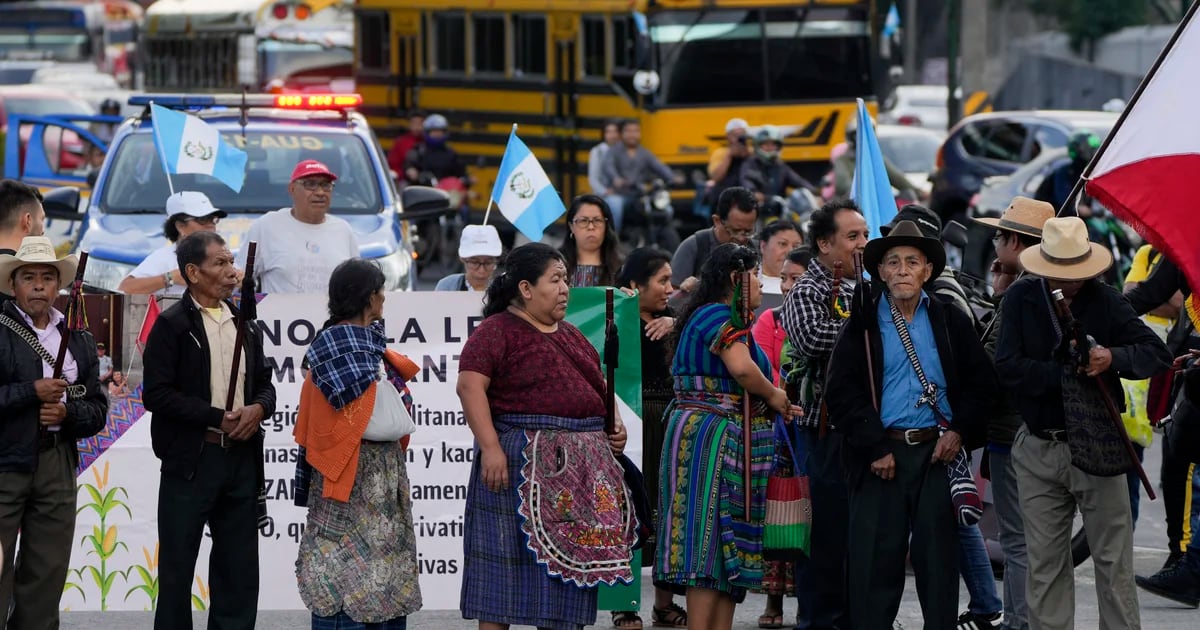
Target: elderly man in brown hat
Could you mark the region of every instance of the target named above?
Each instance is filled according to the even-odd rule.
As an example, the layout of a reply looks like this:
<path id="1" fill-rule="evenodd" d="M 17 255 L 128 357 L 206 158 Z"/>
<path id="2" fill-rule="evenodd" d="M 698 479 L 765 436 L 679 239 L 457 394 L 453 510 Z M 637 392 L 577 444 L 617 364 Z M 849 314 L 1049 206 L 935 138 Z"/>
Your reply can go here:
<path id="1" fill-rule="evenodd" d="M 104 427 L 108 404 L 100 385 L 96 344 L 89 332 L 68 330 L 62 313 L 51 306 L 61 286 L 74 278 L 77 262 L 73 255 L 59 260 L 49 239 L 42 236 L 26 236 L 15 254 L 0 254 L 0 291 L 14 297 L 0 308 L 0 434 L 0 539 L 4 560 L 0 583 L 0 622 L 14 603 L 8 629 L 58 627 L 59 602 L 68 571 L 76 513 L 76 440 L 93 436 Z M 59 355 L 64 357 L 61 378 L 54 378 Z M 18 531 L 22 535 L 19 553 L 15 548 Z M 68 344 L 65 356 L 58 353 L 62 343 Z"/>
<path id="2" fill-rule="evenodd" d="M 1141 627 L 1133 572 L 1131 510 L 1125 474 L 1133 466 L 1093 377 L 1098 377 L 1110 392 L 1122 392 L 1118 378 L 1143 379 L 1167 368 L 1172 359 L 1164 343 L 1138 318 L 1129 304 L 1116 290 L 1095 279 L 1112 265 L 1112 256 L 1104 247 L 1089 242 L 1086 224 L 1077 217 L 1052 218 L 1044 223 L 1041 244 L 1023 250 L 1019 259 L 1027 275 L 1008 288 L 1003 305 L 995 363 L 1002 383 L 1016 398 L 1024 423 L 1012 445 L 1012 461 L 1018 484 L 1028 555 L 1027 593 L 1031 628 L 1062 630 L 1074 628 L 1074 580 L 1070 541 L 1076 508 L 1082 513 L 1089 546 L 1094 560 L 1101 629 L 1135 629 Z M 1056 313 L 1052 291 L 1061 291 L 1077 324 L 1094 341 L 1090 349 L 1077 349 Z M 1081 367 L 1073 352 L 1085 352 L 1086 367 Z M 1125 404 L 1120 396 L 1113 401 L 1119 409 Z"/>
<path id="3" fill-rule="evenodd" d="M 1020 413 L 1011 397 L 1003 392 L 987 417 L 988 453 L 992 496 L 999 530 L 999 540 L 1004 556 L 1003 595 L 1003 630 L 1029 630 L 1026 592 L 1027 559 L 1023 519 L 1020 509 L 1016 477 L 1013 471 L 1011 453 L 1013 439 L 1022 422 Z M 1024 197 L 1015 197 L 1001 217 L 975 218 L 976 222 L 994 228 L 996 232 L 992 239 L 997 258 L 993 264 L 993 297 L 1002 300 L 1006 290 L 1022 271 L 1020 256 L 1023 251 L 1040 243 L 1043 225 L 1055 215 L 1055 208 L 1048 203 Z M 1000 302 L 983 340 L 990 356 L 994 358 L 1001 314 Z"/>
<path id="4" fill-rule="evenodd" d="M 947 258 L 940 240 L 924 237 L 916 223 L 901 220 L 886 237 L 869 241 L 864 252 L 864 267 L 880 281 L 857 287 L 850 322 L 837 341 L 829 363 L 826 396 L 829 414 L 845 437 L 844 457 L 850 504 L 848 558 L 850 622 L 856 630 L 891 628 L 903 597 L 906 556 L 911 557 L 926 629 L 951 629 L 957 626 L 958 588 L 958 534 L 947 464 L 953 463 L 962 448 L 982 445 L 983 427 L 979 420 L 996 387 L 994 372 L 969 317 L 957 308 L 930 296 L 926 284 L 943 270 Z"/>

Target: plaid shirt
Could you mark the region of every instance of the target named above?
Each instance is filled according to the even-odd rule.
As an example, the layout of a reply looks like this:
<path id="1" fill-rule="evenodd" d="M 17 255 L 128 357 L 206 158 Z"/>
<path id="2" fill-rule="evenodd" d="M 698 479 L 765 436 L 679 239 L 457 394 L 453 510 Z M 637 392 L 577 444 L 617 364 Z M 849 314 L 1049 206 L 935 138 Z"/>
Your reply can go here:
<path id="1" fill-rule="evenodd" d="M 832 307 L 832 272 L 814 257 L 806 272 L 786 296 L 782 310 L 782 324 L 788 338 L 791 350 L 789 355 L 792 365 L 789 376 L 789 382 L 799 382 L 801 403 L 805 412 L 804 426 L 818 427 L 826 366 L 844 320 L 834 313 Z M 848 307 L 853 290 L 849 280 L 842 278 L 839 298 Z"/>

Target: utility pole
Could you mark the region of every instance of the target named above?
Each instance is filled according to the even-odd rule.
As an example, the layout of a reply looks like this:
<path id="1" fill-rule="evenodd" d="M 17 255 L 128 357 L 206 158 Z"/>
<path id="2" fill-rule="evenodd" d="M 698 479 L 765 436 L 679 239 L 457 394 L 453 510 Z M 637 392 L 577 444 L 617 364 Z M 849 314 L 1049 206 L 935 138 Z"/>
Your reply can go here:
<path id="1" fill-rule="evenodd" d="M 919 0 L 904 0 L 905 16 L 901 24 L 904 34 L 904 73 L 906 82 L 910 84 L 917 84 L 921 82 L 918 73 L 918 8 Z"/>
<path id="2" fill-rule="evenodd" d="M 953 127 L 961 117 L 961 105 L 959 95 L 960 82 L 958 74 L 959 70 L 961 18 L 961 0 L 948 0 L 947 9 L 948 24 L 947 67 L 947 76 L 948 96 L 947 100 L 948 120 L 948 126 Z"/>

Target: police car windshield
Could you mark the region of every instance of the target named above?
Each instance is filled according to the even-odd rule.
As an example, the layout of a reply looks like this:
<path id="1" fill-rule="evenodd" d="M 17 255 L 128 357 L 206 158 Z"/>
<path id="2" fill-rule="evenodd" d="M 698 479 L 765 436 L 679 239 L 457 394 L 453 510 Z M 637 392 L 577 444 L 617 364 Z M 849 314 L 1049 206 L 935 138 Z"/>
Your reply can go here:
<path id="1" fill-rule="evenodd" d="M 296 164 L 303 159 L 318 159 L 339 175 L 329 211 L 336 214 L 371 214 L 379 212 L 381 205 L 379 186 L 366 144 L 357 136 L 305 130 L 297 132 L 247 132 L 244 140 L 239 132 L 224 134 L 225 140 L 248 152 L 246 177 L 241 193 L 236 193 L 211 176 L 194 174 L 172 175 L 171 180 L 175 190 L 191 190 L 205 193 L 217 207 L 229 213 L 263 213 L 293 205 L 288 192 L 289 177 Z M 131 134 L 118 145 L 106 178 L 100 205 L 103 211 L 115 214 L 165 213 L 165 202 L 171 192 L 150 132 Z"/>

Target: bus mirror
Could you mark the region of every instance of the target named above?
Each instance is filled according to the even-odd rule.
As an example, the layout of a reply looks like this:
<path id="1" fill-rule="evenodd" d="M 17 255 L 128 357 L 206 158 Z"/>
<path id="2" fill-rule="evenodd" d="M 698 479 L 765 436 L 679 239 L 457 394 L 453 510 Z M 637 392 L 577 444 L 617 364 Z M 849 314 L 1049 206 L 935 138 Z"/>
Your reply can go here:
<path id="1" fill-rule="evenodd" d="M 435 217 L 451 212 L 450 199 L 448 193 L 436 188 L 425 186 L 408 186 L 401 193 L 401 211 L 398 216 L 399 220 L 414 221 Z"/>
<path id="2" fill-rule="evenodd" d="M 80 191 L 74 187 L 59 187 L 45 193 L 42 204 L 47 218 L 52 219 L 60 219 L 70 221 L 82 221 L 83 215 L 80 211 Z"/>
<path id="3" fill-rule="evenodd" d="M 634 74 L 633 83 L 635 90 L 640 94 L 649 96 L 657 92 L 660 85 L 660 77 L 656 70 L 639 70 Z"/>

